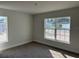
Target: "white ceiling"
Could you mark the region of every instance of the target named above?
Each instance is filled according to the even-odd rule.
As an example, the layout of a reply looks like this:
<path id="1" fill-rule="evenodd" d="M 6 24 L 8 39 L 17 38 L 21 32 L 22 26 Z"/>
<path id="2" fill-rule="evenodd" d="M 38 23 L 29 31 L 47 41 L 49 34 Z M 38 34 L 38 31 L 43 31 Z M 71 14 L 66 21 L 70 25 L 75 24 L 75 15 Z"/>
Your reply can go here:
<path id="1" fill-rule="evenodd" d="M 24 12 L 32 14 L 40 13 L 45 12 L 58 10 L 70 8 L 79 6 L 79 1 L 0 1 L 0 8 L 8 9 L 18 11 Z"/>

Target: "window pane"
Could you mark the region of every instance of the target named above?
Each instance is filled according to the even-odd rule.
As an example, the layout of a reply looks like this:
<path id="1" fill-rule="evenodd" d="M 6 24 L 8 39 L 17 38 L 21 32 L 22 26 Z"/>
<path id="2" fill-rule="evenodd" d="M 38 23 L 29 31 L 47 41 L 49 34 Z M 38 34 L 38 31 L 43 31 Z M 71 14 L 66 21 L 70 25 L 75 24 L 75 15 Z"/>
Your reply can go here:
<path id="1" fill-rule="evenodd" d="M 69 43 L 70 41 L 70 17 L 63 17 L 59 18 L 56 18 L 56 38 L 57 40 L 62 42 Z"/>
<path id="2" fill-rule="evenodd" d="M 4 16 L 0 16 L 0 43 L 7 42 L 8 40 L 8 32 L 7 21 L 7 17 Z"/>
<path id="3" fill-rule="evenodd" d="M 44 28 L 47 29 L 55 29 L 55 19 L 51 18 L 46 18 L 44 21 Z"/>
<path id="4" fill-rule="evenodd" d="M 51 18 L 46 18 L 44 21 L 44 38 L 49 39 L 55 39 L 55 19 Z"/>
<path id="5" fill-rule="evenodd" d="M 54 30 L 46 29 L 45 30 L 45 38 L 48 39 L 55 39 L 55 33 L 54 35 L 55 31 Z"/>
<path id="6" fill-rule="evenodd" d="M 70 17 L 58 17 L 60 18 L 56 18 L 56 28 L 59 29 L 70 29 Z"/>

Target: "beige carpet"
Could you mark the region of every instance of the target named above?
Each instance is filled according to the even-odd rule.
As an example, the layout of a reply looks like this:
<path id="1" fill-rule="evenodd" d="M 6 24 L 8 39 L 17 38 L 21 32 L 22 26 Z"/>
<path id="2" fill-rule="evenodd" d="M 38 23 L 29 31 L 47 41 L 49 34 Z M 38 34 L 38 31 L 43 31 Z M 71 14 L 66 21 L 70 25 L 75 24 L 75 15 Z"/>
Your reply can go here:
<path id="1" fill-rule="evenodd" d="M 20 46 L 13 48 L 7 50 L 2 52 L 1 54 L 0 52 L 0 58 L 78 58 L 79 56 L 78 54 L 76 54 L 65 51 L 52 47 L 51 47 L 41 44 L 33 42 L 34 43 L 31 43 Z"/>

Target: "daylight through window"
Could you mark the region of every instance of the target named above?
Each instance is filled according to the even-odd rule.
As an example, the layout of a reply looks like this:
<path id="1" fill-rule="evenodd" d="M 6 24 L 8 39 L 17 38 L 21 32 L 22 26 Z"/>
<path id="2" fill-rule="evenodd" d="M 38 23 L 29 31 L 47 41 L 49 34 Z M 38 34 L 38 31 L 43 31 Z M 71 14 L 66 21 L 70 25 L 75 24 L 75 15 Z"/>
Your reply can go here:
<path id="1" fill-rule="evenodd" d="M 45 18 L 44 23 L 44 38 L 47 39 L 59 41 L 59 42 L 70 43 L 70 17 L 59 17 L 57 18 Z"/>
<path id="2" fill-rule="evenodd" d="M 8 30 L 7 17 L 5 16 L 0 16 L 0 43 L 5 42 L 9 41 L 8 40 Z"/>

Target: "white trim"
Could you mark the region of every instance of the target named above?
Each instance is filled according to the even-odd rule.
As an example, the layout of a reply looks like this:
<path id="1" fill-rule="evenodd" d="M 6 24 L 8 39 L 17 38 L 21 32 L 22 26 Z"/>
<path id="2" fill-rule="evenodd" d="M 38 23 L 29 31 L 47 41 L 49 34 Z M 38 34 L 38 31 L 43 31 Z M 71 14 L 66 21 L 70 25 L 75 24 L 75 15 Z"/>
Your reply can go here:
<path id="1" fill-rule="evenodd" d="M 13 45 L 7 46 L 6 48 L 4 47 L 5 48 L 0 48 L 0 51 L 4 51 L 4 50 L 12 48 L 18 46 L 26 44 L 32 42 L 31 40 L 27 40 L 29 41 L 25 41 L 18 43 L 17 43 Z M 4 45 L 2 44 L 0 44 L 0 45 Z"/>

